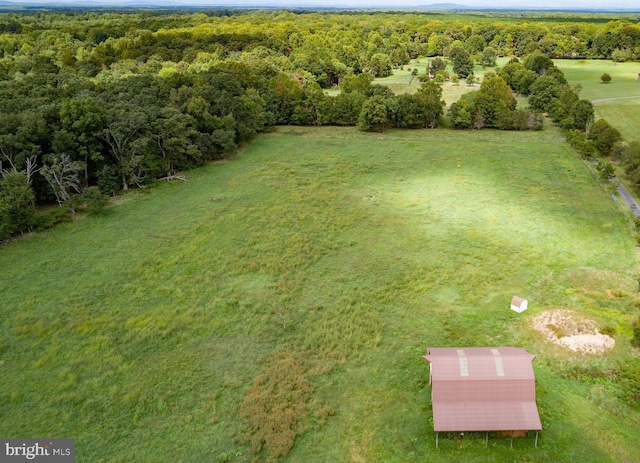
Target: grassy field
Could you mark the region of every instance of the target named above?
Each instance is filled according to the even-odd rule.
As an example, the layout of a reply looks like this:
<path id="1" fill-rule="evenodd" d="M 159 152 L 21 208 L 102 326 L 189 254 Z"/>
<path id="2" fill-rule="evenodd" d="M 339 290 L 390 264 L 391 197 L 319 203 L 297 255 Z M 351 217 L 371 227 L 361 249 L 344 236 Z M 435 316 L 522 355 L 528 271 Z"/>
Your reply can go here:
<path id="1" fill-rule="evenodd" d="M 425 57 L 411 60 L 409 64 L 405 65 L 398 69 L 394 69 L 392 75 L 387 77 L 375 79 L 373 83 L 387 86 L 397 95 L 408 93 L 415 93 L 419 87 L 420 83 L 417 76 L 412 76 L 412 70 L 418 68 L 418 75 L 422 75 L 426 73 L 428 63 L 432 58 Z M 471 85 L 466 84 L 464 79 L 460 79 L 459 83 L 455 85 L 449 81 L 445 82 L 441 86 L 443 90 L 443 98 L 446 104 L 445 110 L 453 103 L 459 100 L 463 94 L 479 89 L 479 84 Z M 476 64 L 474 72 L 474 75 L 482 81 L 485 72 L 489 70 L 493 71 L 497 68 L 485 68 Z M 527 99 L 523 97 L 516 97 L 518 101 L 518 108 L 522 108 L 527 106 Z M 338 88 L 325 90 L 326 95 L 335 96 L 341 92 Z M 504 65 L 509 58 L 498 58 L 498 66 Z M 450 64 L 446 67 L 449 74 L 453 73 L 452 65 Z"/>
<path id="2" fill-rule="evenodd" d="M 388 86 L 396 95 L 407 93 L 415 93 L 420 85 L 417 76 L 412 76 L 410 69 L 418 68 L 419 75 L 425 74 L 430 58 L 413 59 L 408 65 L 403 66 L 399 69 L 394 69 L 392 75 L 384 78 L 379 78 L 374 81 L 375 84 L 380 84 Z M 478 89 L 478 86 L 468 86 L 462 78 L 457 86 L 450 82 L 446 82 L 442 85 L 443 91 L 443 98 L 448 106 L 455 102 L 465 93 Z M 494 68 L 485 68 L 475 65 L 474 75 L 478 77 L 482 80 L 485 70 Z M 448 64 L 447 70 L 451 75 L 453 72 L 452 65 Z"/>
<path id="3" fill-rule="evenodd" d="M 102 217 L 90 217 L 0 248 L 0 435 L 6 437 L 75 437 L 78 462 L 248 462 L 254 460 L 243 432 L 250 428 L 247 408 L 261 406 L 278 392 L 263 386 L 296 382 L 289 399 L 299 404 L 294 429 L 299 435 L 284 462 L 633 461 L 640 451 L 640 409 L 630 404 L 632 377 L 620 368 L 638 361 L 630 349 L 631 319 L 637 315 L 637 260 L 627 218 L 554 129 L 526 133 L 434 130 L 363 133 L 351 128 L 289 128 L 260 136 L 238 158 L 186 173 L 189 182 L 164 183 L 132 194 Z M 432 427 L 427 363 L 421 358 L 427 346 L 480 346 L 513 344 L 534 352 L 538 402 L 544 428 L 537 450 L 531 438 L 510 441 L 493 437 L 485 450 L 483 438 L 467 439 L 461 450 L 453 439 L 442 440 L 437 451 Z M 616 347 L 604 356 L 580 355 L 548 343 L 530 327 L 531 317 L 555 307 L 573 309 L 616 332 Z M 514 293 L 530 299 L 529 311 L 519 315 L 508 309 Z"/>
<path id="4" fill-rule="evenodd" d="M 640 120 L 638 116 L 640 108 L 640 83 L 637 79 L 640 72 L 640 67 L 637 62 L 616 63 L 612 61 L 596 60 L 554 60 L 555 64 L 563 70 L 568 81 L 573 85 L 580 83 L 583 88 L 579 97 L 595 101 L 595 109 L 597 117 L 606 119 L 609 123 L 620 130 L 627 141 L 640 140 Z M 603 73 L 609 73 L 613 80 L 608 84 L 603 84 L 600 77 Z M 616 99 L 609 101 L 597 101 L 611 98 Z"/>
<path id="5" fill-rule="evenodd" d="M 595 109 L 598 116 L 606 120 L 620 131 L 626 141 L 640 141 L 640 96 L 639 98 L 600 102 L 595 105 Z"/>
<path id="6" fill-rule="evenodd" d="M 554 60 L 555 64 L 563 71 L 567 79 L 571 84 L 580 83 L 583 88 L 580 94 L 581 98 L 592 100 L 611 98 L 635 96 L 640 97 L 640 84 L 637 80 L 640 69 L 640 65 L 636 62 L 617 63 L 607 60 Z M 612 79 L 609 84 L 603 84 L 600 78 L 603 73 L 611 74 Z"/>
<path id="7" fill-rule="evenodd" d="M 409 64 L 404 66 L 399 69 L 394 69 L 392 75 L 384 78 L 379 78 L 374 80 L 374 84 L 379 84 L 388 86 L 396 95 L 407 93 L 415 93 L 420 85 L 417 76 L 412 76 L 410 69 L 418 68 L 419 72 L 419 76 L 425 74 L 430 58 L 420 58 L 411 60 Z M 463 94 L 479 89 L 479 85 L 467 85 L 464 79 L 460 79 L 459 84 L 455 85 L 449 81 L 442 84 L 443 96 L 447 108 L 453 103 L 459 100 Z M 475 76 L 482 80 L 486 71 L 495 71 L 496 68 L 485 68 L 476 64 L 474 71 Z M 528 105 L 526 98 L 520 97 L 516 97 L 518 101 L 518 107 L 522 108 Z M 508 58 L 501 58 L 497 60 L 499 66 L 504 65 L 508 60 Z M 451 63 L 447 67 L 448 74 L 453 74 L 453 69 Z"/>
<path id="8" fill-rule="evenodd" d="M 412 59 L 409 64 L 403 66 L 398 69 L 394 69 L 392 75 L 387 77 L 375 79 L 373 83 L 387 86 L 397 95 L 408 93 L 415 93 L 419 87 L 420 83 L 417 76 L 411 76 L 412 69 L 418 68 L 418 75 L 422 75 L 426 73 L 428 63 L 432 58 L 425 58 Z M 442 83 L 443 94 L 443 98 L 448 106 L 458 100 L 465 93 L 478 89 L 478 85 L 471 86 L 466 84 L 462 78 L 457 86 L 449 82 Z M 493 70 L 496 68 L 484 68 L 481 66 L 475 66 L 475 75 L 482 80 L 485 70 L 489 69 Z M 333 96 L 337 95 L 341 91 L 338 89 L 325 90 L 326 94 Z M 447 70 L 451 75 L 453 72 L 452 65 L 448 64 Z M 504 63 L 508 60 L 502 57 L 497 64 Z"/>

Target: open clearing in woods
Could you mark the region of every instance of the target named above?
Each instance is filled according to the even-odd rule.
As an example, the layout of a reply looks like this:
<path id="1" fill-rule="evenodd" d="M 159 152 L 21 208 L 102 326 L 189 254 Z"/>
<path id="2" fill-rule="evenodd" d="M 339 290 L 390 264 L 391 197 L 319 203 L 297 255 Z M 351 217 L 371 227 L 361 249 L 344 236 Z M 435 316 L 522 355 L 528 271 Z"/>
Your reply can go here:
<path id="1" fill-rule="evenodd" d="M 638 116 L 640 109 L 640 83 L 637 78 L 640 73 L 640 64 L 636 62 L 617 63 L 606 60 L 554 60 L 555 64 L 564 72 L 567 79 L 571 85 L 579 84 L 583 87 L 579 97 L 590 100 L 596 100 L 594 107 L 597 118 L 603 118 L 620 131 L 627 141 L 640 141 L 640 120 Z M 604 73 L 608 73 L 613 78 L 609 84 L 603 84 L 600 78 Z M 598 100 L 612 99 L 608 101 L 598 101 Z"/>
<path id="2" fill-rule="evenodd" d="M 295 445 L 280 462 L 631 461 L 640 453 L 640 420 L 633 369 L 640 370 L 629 345 L 632 318 L 637 315 L 637 262 L 628 220 L 555 129 L 532 133 L 433 130 L 363 133 L 351 128 L 283 128 L 259 137 L 236 159 L 187 172 L 188 182 L 165 183 L 131 194 L 132 200 L 110 209 L 105 217 L 91 217 L 0 248 L 0 436 L 43 436 L 76 438 L 77 462 L 252 461 L 249 429 L 251 400 L 269 401 L 260 384 L 294 381 L 304 386 L 304 395 L 288 390 L 295 404 Z M 515 345 L 534 353 L 538 403 L 544 427 L 537 450 L 532 438 L 510 441 L 492 437 L 486 450 L 483 438 L 467 438 L 461 450 L 454 439 L 442 439 L 437 451 L 431 418 L 428 364 L 421 358 L 427 346 L 488 346 Z M 615 346 L 600 356 L 578 353 L 554 344 L 533 328 L 531 319 L 542 312 L 567 308 L 585 317 L 616 340 Z M 529 299 L 529 309 L 521 315 L 508 309 L 514 293 Z"/>

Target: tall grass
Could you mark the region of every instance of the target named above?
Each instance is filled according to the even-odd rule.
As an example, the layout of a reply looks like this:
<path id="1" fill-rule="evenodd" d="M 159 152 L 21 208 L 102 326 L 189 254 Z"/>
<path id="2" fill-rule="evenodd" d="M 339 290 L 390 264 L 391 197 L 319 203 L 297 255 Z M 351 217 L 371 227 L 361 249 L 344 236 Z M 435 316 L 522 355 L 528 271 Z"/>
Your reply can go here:
<path id="1" fill-rule="evenodd" d="M 190 172 L 188 182 L 168 183 L 138 193 L 104 217 L 91 217 L 0 248 L 0 435 L 8 437 L 75 437 L 78 462 L 253 461 L 246 431 L 260 428 L 239 411 L 249 409 L 247 397 L 268 398 L 260 378 L 278 377 L 275 359 L 282 355 L 304 381 L 306 391 L 296 409 L 294 446 L 281 461 L 589 461 L 631 461 L 638 452 L 640 412 L 626 401 L 624 381 L 588 384 L 565 373 L 575 365 L 613 370 L 630 358 L 630 321 L 636 315 L 637 267 L 634 245 L 625 216 L 554 129 L 533 133 L 431 130 L 367 134 L 351 128 L 284 128 L 260 137 L 238 158 Z M 539 403 L 544 429 L 538 450 L 529 438 L 513 444 L 495 437 L 487 450 L 483 442 L 469 439 L 461 450 L 451 439 L 435 451 L 426 362 L 421 358 L 427 346 L 518 345 L 534 353 Z M 603 325 L 617 327 L 617 348 L 599 359 L 575 355 L 545 342 L 529 325 L 530 318 L 545 309 L 573 308 Z M 531 308 L 520 316 L 507 308 L 513 293 L 529 298 Z"/>

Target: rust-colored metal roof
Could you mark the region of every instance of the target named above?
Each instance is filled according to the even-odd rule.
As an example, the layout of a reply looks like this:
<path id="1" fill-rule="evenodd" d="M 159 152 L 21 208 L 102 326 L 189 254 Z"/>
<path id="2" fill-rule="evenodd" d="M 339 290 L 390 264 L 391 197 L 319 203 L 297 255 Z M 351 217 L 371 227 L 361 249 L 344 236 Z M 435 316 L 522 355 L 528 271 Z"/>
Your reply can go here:
<path id="1" fill-rule="evenodd" d="M 432 401 L 435 431 L 488 431 L 511 430 L 538 430 L 542 429 L 535 400 L 535 379 L 531 362 L 536 357 L 520 348 L 508 347 L 496 347 L 492 348 L 429 348 L 425 357 L 431 364 L 430 382 L 432 389 Z"/>

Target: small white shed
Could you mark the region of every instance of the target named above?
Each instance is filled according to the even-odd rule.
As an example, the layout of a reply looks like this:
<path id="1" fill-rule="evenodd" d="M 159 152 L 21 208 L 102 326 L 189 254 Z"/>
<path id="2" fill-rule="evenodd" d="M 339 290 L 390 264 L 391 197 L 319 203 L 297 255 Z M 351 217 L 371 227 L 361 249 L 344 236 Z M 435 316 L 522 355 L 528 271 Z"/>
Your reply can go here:
<path id="1" fill-rule="evenodd" d="M 517 296 L 513 296 L 511 303 L 511 310 L 513 310 L 519 313 L 521 313 L 527 309 L 528 305 L 528 300 Z"/>

